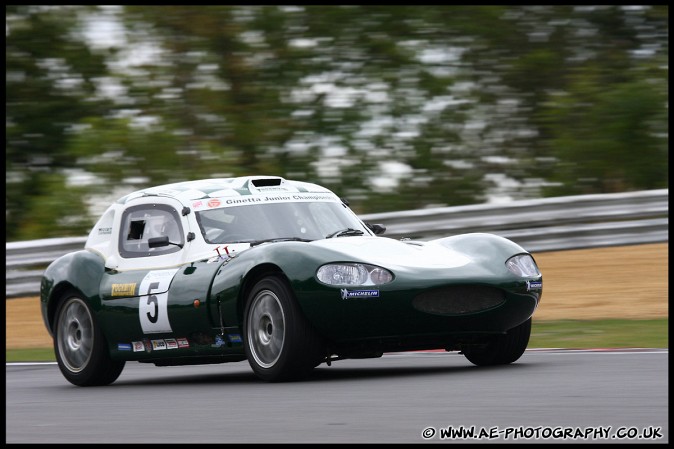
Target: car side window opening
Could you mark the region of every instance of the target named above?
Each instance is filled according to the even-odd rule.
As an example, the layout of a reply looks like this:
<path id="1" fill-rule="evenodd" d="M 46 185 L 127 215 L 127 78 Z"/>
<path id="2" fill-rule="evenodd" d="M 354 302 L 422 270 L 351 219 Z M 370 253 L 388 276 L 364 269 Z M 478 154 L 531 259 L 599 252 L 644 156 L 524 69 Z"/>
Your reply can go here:
<path id="1" fill-rule="evenodd" d="M 175 245 L 154 248 L 150 248 L 148 243 L 149 239 L 168 235 L 170 243 L 184 244 L 183 239 L 184 238 L 179 216 L 176 210 L 169 206 L 157 204 L 149 205 L 130 206 L 124 213 L 122 217 L 122 230 L 119 241 L 119 251 L 121 256 L 125 258 L 143 257 L 170 254 L 181 250 L 181 248 Z"/>

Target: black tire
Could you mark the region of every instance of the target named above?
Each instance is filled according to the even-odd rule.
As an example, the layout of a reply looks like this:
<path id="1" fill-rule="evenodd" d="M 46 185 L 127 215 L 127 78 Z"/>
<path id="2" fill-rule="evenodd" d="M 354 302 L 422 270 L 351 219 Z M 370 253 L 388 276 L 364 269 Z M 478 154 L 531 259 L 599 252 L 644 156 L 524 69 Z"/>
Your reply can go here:
<path id="1" fill-rule="evenodd" d="M 508 331 L 506 334 L 495 337 L 485 348 L 475 349 L 467 349 L 463 351 L 466 358 L 472 363 L 478 366 L 500 365 L 513 363 L 521 357 L 525 350 L 528 344 L 530 336 L 532 319 L 530 317 L 528 320 Z"/>
<path id="2" fill-rule="evenodd" d="M 315 366 L 319 364 L 322 357 L 322 340 L 310 325 L 302 313 L 286 280 L 279 276 L 272 275 L 264 278 L 255 284 L 248 296 L 244 314 L 244 345 L 247 358 L 252 369 L 257 376 L 264 381 L 275 382 L 299 380 L 308 376 Z"/>
<path id="3" fill-rule="evenodd" d="M 105 338 L 88 304 L 79 294 L 71 293 L 64 297 L 57 310 L 54 326 L 54 349 L 59 368 L 66 379 L 73 384 L 79 386 L 98 386 L 107 385 L 115 381 L 121 373 L 125 365 L 125 361 L 113 361 L 110 356 Z"/>

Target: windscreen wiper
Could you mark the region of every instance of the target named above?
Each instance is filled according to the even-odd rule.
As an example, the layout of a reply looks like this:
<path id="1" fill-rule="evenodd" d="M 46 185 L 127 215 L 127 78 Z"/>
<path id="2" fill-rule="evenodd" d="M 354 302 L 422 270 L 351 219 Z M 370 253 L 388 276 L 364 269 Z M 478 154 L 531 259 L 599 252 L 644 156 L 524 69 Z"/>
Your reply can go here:
<path id="1" fill-rule="evenodd" d="M 347 228 L 345 229 L 339 230 L 328 235 L 324 238 L 330 238 L 344 236 L 355 236 L 362 235 L 365 233 L 361 230 L 359 230 L 351 228 Z"/>
<path id="2" fill-rule="evenodd" d="M 274 238 L 244 242 L 246 243 L 250 243 L 251 247 L 254 246 L 264 243 L 272 242 L 287 241 L 293 241 L 310 242 L 314 240 L 304 238 L 294 237 L 280 237 L 278 238 Z"/>

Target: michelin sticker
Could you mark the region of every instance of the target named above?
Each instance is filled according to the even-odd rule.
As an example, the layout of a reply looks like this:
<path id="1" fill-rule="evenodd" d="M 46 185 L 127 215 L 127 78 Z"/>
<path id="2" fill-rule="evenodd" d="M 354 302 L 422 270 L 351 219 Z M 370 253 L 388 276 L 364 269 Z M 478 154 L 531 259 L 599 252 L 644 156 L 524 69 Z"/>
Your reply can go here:
<path id="1" fill-rule="evenodd" d="M 139 292 L 141 295 L 139 298 L 139 317 L 142 329 L 145 334 L 160 333 L 171 333 L 172 329 L 170 325 L 167 309 L 168 297 L 168 288 L 172 280 L 178 269 L 172 269 L 151 271 L 144 277 L 140 285 Z"/>
<path id="2" fill-rule="evenodd" d="M 354 298 L 374 298 L 379 297 L 379 290 L 353 290 L 341 289 L 341 298 L 344 300 Z"/>

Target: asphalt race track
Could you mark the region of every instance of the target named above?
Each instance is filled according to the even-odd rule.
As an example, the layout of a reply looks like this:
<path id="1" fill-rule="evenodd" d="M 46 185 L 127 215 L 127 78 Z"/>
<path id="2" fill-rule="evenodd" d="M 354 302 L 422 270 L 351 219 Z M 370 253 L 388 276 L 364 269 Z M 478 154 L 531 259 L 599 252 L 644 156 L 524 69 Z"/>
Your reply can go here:
<path id="1" fill-rule="evenodd" d="M 120 378 L 109 387 L 75 388 L 64 379 L 55 364 L 6 364 L 6 443 L 396 443 L 455 442 L 668 443 L 668 349 L 607 351 L 529 350 L 516 364 L 493 368 L 478 368 L 456 353 L 397 353 L 375 359 L 338 361 L 330 367 L 320 365 L 309 380 L 297 383 L 267 384 L 257 380 L 246 362 L 188 367 L 162 367 L 128 362 Z"/>

